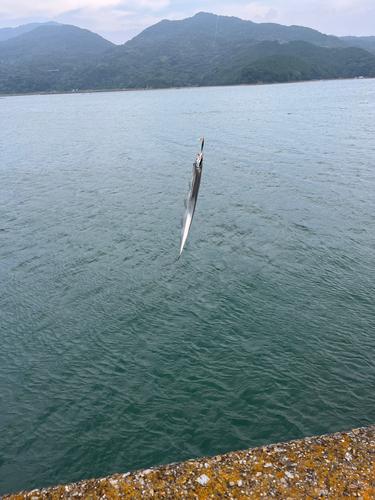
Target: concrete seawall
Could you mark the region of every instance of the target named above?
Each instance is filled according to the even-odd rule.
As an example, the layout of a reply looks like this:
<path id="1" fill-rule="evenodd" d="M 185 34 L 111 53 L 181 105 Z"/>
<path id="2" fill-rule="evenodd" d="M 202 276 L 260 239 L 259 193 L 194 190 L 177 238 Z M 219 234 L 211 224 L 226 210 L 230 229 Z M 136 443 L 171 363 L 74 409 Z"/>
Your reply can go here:
<path id="1" fill-rule="evenodd" d="M 117 474 L 99 479 L 84 480 L 76 483 L 5 495 L 1 499 L 18 500 L 29 499 L 33 500 L 76 499 L 167 499 L 256 499 L 302 500 L 309 499 L 352 499 L 375 500 L 375 425 L 350 431 L 303 439 L 210 457 L 187 461 L 124 474 Z"/>

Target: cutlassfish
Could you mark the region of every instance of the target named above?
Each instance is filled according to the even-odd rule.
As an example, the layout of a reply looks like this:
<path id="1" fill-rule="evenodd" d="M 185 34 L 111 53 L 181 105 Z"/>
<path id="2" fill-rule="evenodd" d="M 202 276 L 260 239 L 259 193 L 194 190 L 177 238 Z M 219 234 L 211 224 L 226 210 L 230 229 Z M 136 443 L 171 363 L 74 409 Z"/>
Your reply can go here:
<path id="1" fill-rule="evenodd" d="M 198 195 L 201 179 L 203 163 L 203 156 L 204 138 L 201 138 L 201 148 L 200 153 L 197 153 L 195 160 L 193 164 L 193 178 L 191 183 L 191 187 L 188 195 L 186 215 L 182 228 L 180 251 L 178 256 L 175 262 L 180 258 L 186 242 L 193 218 L 196 206 Z"/>

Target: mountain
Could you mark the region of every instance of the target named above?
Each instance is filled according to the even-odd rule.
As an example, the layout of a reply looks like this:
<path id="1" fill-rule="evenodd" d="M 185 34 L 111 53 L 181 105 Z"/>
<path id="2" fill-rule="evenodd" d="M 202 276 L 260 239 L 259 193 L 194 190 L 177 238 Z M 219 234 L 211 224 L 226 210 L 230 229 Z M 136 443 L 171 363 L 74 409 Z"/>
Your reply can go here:
<path id="1" fill-rule="evenodd" d="M 193 86 L 242 84 L 262 82 L 284 82 L 316 79 L 349 78 L 361 76 L 375 77 L 375 55 L 359 48 L 333 48 L 319 47 L 308 42 L 300 41 L 281 43 L 274 41 L 255 42 L 237 51 L 233 50 L 233 46 L 223 43 L 217 43 L 218 47 L 217 53 L 214 58 L 204 47 L 206 40 L 197 37 L 191 45 L 183 49 L 177 44 L 154 43 L 151 47 L 141 51 L 137 49 L 130 50 L 119 58 L 108 52 L 106 61 L 92 67 L 82 69 L 76 73 L 77 88 L 87 88 L 90 84 L 92 89 L 139 88 L 153 87 L 158 88 Z"/>
<path id="2" fill-rule="evenodd" d="M 33 30 L 38 27 L 48 25 L 57 26 L 61 24 L 52 21 L 44 23 L 31 23 L 14 28 L 8 27 L 0 29 L 0 41 L 4 41 L 18 36 L 22 34 Z"/>
<path id="3" fill-rule="evenodd" d="M 310 28 L 299 26 L 286 26 L 273 23 L 255 23 L 251 21 L 247 21 L 234 17 L 220 16 L 203 12 L 201 12 L 190 18 L 179 21 L 164 20 L 146 29 L 140 34 L 124 45 L 130 46 L 169 40 L 173 37 L 186 40 L 199 33 L 211 36 L 240 41 L 256 41 L 273 40 L 281 42 L 298 41 L 306 41 L 322 47 L 340 47 L 357 46 L 375 53 L 375 36 L 363 37 L 356 37 L 352 36 L 340 37 L 324 34 Z"/>
<path id="4" fill-rule="evenodd" d="M 257 61 L 257 71 L 264 63 L 266 72 L 254 73 L 251 82 L 289 81 L 306 79 L 339 78 L 361 76 L 375 76 L 375 57 L 362 49 L 353 49 L 336 37 L 328 36 L 311 29 L 297 26 L 287 27 L 271 23 L 259 24 L 232 17 L 227 17 L 204 13 L 198 13 L 194 17 L 179 21 L 162 21 L 148 28 L 124 45 L 115 47 L 105 54 L 95 68 L 87 68 L 76 73 L 78 88 L 85 88 L 91 81 L 92 89 L 107 88 L 134 88 L 205 85 L 221 85 L 249 83 L 249 65 Z M 278 67 L 276 72 L 268 71 L 273 61 Z M 285 63 L 285 71 L 279 71 Z"/>
<path id="5" fill-rule="evenodd" d="M 355 36 L 346 36 L 344 37 L 340 37 L 341 40 L 349 46 L 353 46 L 360 47 L 371 52 L 375 54 L 375 36 L 353 37 Z"/>
<path id="6" fill-rule="evenodd" d="M 11 61 L 16 62 L 32 60 L 64 55 L 69 57 L 97 55 L 114 46 L 115 45 L 100 36 L 84 29 L 69 25 L 43 25 L 13 38 L 0 42 L 0 60 L 4 62 Z"/>
<path id="7" fill-rule="evenodd" d="M 236 82 L 246 84 L 261 82 L 281 82 L 320 79 L 351 78 L 361 76 L 370 76 L 375 77 L 375 56 L 358 47 L 338 48 L 329 49 L 316 46 L 307 42 L 299 41 L 286 44 L 278 44 L 278 42 L 263 42 L 264 48 L 264 56 L 260 58 L 253 57 L 253 61 L 242 69 Z"/>
<path id="8" fill-rule="evenodd" d="M 348 41 L 336 37 L 325 35 L 309 28 L 294 26 L 288 27 L 270 23 L 258 24 L 236 18 L 200 13 L 193 17 L 180 21 L 162 21 L 150 27 L 123 45 L 117 46 L 90 32 L 71 26 L 43 26 L 9 40 L 0 43 L 0 93 L 49 92 L 57 91 L 118 89 L 131 88 L 161 88 L 187 86 L 224 85 L 264 82 L 281 82 L 332 78 L 375 77 L 375 55 L 359 47 L 350 47 Z"/>
<path id="9" fill-rule="evenodd" d="M 0 43 L 0 93 L 17 93 L 58 91 L 75 88 L 76 79 L 73 75 L 77 68 L 82 68 L 90 64 L 94 64 L 95 60 L 114 45 L 100 36 L 89 31 L 68 25 L 44 25 Z"/>
<path id="10" fill-rule="evenodd" d="M 337 37 L 323 34 L 315 30 L 309 28 L 298 26 L 285 26 L 273 23 L 256 23 L 244 20 L 234 17 L 220 16 L 209 13 L 201 12 L 194 16 L 180 21 L 176 21 L 164 20 L 146 29 L 140 34 L 124 45 L 129 47 L 140 46 L 144 44 L 157 43 L 173 39 L 178 39 L 179 43 L 183 40 L 187 41 L 200 35 L 204 35 L 208 38 L 213 41 L 218 38 L 241 42 L 252 41 L 276 40 L 280 42 L 285 42 L 299 40 L 307 41 L 321 46 L 330 47 L 338 47 L 347 45 Z"/>

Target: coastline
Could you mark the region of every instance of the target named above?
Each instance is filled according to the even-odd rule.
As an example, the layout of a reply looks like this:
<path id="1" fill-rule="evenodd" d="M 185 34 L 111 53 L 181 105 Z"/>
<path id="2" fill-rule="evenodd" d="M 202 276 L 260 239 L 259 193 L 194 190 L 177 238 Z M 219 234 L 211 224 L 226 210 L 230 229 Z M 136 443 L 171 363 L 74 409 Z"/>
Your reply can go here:
<path id="1" fill-rule="evenodd" d="M 81 498 L 100 499 L 177 499 L 248 499 L 273 498 L 286 500 L 309 499 L 320 499 L 341 500 L 345 498 L 368 500 L 375 498 L 375 425 L 353 430 L 265 446 L 221 455 L 165 465 L 123 474 L 115 474 L 104 478 L 85 480 L 75 483 L 21 492 L 0 496 L 0 500 L 49 500 Z"/>
<path id="2" fill-rule="evenodd" d="M 283 85 L 301 83 L 334 81 L 357 80 L 370 80 L 375 78 L 367 77 L 360 78 L 358 77 L 354 77 L 352 78 L 336 78 L 326 79 L 304 80 L 281 82 L 261 82 L 249 84 L 220 85 L 194 86 L 177 87 L 155 88 L 136 88 L 112 89 L 90 90 L 59 91 L 43 92 L 8 94 L 0 94 L 0 98 L 10 97 L 31 96 L 42 95 L 44 96 L 59 95 L 88 94 L 97 93 L 130 92 L 151 91 L 179 90 L 184 89 L 210 88 L 225 87 L 248 87 L 270 85 Z"/>

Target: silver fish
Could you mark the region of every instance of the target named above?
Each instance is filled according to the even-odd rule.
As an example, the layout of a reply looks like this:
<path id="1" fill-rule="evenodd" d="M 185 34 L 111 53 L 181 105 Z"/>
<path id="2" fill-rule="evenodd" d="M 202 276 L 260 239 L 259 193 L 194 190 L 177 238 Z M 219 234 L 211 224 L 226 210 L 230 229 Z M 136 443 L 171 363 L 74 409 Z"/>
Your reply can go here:
<path id="1" fill-rule="evenodd" d="M 194 214 L 196 206 L 198 195 L 201 179 L 203 163 L 203 157 L 204 137 L 201 140 L 201 149 L 200 153 L 197 153 L 195 160 L 193 164 L 193 178 L 191 183 L 191 187 L 189 192 L 187 204 L 187 209 L 181 237 L 181 243 L 179 255 L 175 262 L 180 258 L 187 239 L 188 234 L 190 229 Z"/>

